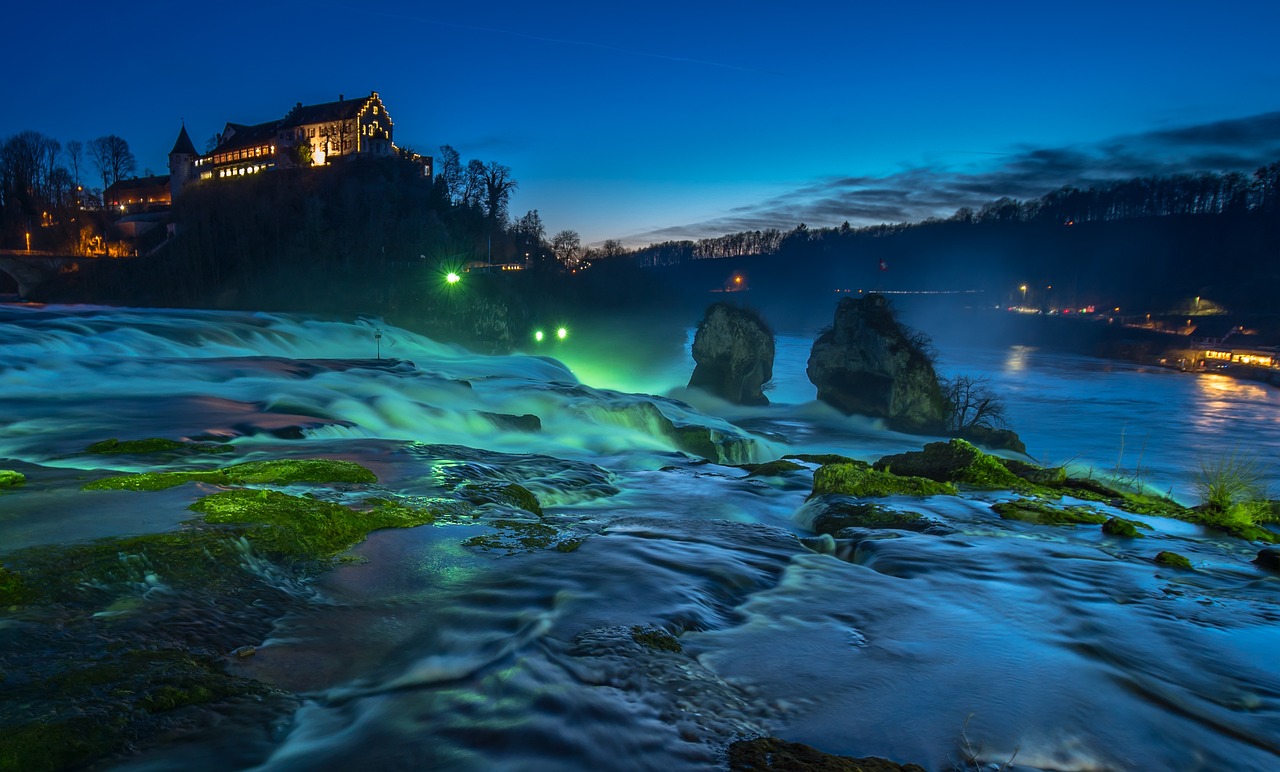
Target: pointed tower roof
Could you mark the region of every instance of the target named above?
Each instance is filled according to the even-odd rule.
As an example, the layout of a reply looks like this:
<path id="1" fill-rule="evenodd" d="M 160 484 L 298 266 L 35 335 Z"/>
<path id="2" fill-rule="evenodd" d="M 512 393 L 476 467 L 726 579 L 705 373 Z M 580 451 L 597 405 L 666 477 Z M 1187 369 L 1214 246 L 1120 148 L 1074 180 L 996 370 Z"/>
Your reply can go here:
<path id="1" fill-rule="evenodd" d="M 169 155 L 180 154 L 198 155 L 194 146 L 187 132 L 184 124 L 183 124 L 174 146 Z"/>

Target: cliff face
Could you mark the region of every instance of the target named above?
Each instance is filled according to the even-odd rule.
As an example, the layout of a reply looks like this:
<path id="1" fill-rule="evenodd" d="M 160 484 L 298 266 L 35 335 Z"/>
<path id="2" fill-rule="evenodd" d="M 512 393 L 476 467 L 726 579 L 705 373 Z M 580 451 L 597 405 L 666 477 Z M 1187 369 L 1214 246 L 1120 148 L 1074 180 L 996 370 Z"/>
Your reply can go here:
<path id="1" fill-rule="evenodd" d="M 775 349 L 774 334 L 755 312 L 722 303 L 716 303 L 709 307 L 696 332 L 692 353 L 696 366 L 688 385 L 692 388 L 700 388 L 730 402 L 751 405 L 764 405 L 769 403 L 762 391 L 764 384 L 771 380 Z"/>
<path id="2" fill-rule="evenodd" d="M 845 298 L 837 307 L 833 327 L 814 342 L 806 373 L 818 390 L 818 398 L 847 414 L 853 413 L 884 418 L 892 428 L 905 431 L 942 433 L 945 429 L 946 404 L 936 374 L 926 353 L 911 341 L 893 317 L 883 296 L 872 294 L 863 299 Z"/>

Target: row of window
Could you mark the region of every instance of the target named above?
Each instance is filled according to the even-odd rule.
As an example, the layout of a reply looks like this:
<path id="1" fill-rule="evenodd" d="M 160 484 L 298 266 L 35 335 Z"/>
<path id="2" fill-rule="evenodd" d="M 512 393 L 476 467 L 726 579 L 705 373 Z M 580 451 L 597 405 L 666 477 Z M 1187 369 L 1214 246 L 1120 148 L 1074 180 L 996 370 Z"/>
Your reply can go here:
<path id="1" fill-rule="evenodd" d="M 223 164 L 243 160 L 250 160 L 254 158 L 269 157 L 275 154 L 275 145 L 264 145 L 255 147 L 215 154 L 209 157 L 197 159 L 195 163 L 197 167 L 207 164 Z"/>
<path id="2" fill-rule="evenodd" d="M 241 176 L 248 174 L 252 174 L 267 170 L 269 166 L 265 164 L 256 164 L 252 165 L 248 165 L 232 168 L 218 170 L 218 177 L 221 178 Z"/>

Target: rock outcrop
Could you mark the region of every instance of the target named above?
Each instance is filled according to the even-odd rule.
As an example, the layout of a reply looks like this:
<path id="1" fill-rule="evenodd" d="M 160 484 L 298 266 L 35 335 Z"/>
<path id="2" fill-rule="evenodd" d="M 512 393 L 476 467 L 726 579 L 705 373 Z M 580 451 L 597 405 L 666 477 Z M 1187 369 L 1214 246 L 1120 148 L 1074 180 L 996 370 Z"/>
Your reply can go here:
<path id="1" fill-rule="evenodd" d="M 862 299 L 845 297 L 837 307 L 833 327 L 815 340 L 808 363 L 807 375 L 818 391 L 818 398 L 847 414 L 854 413 L 883 418 L 891 428 L 911 432 L 944 433 L 947 405 L 929 357 L 908 335 L 893 317 L 883 296 L 872 294 Z"/>
<path id="2" fill-rule="evenodd" d="M 709 306 L 697 330 L 692 348 L 692 353 L 696 366 L 688 385 L 692 388 L 699 388 L 733 403 L 748 405 L 767 405 L 769 400 L 763 395 L 763 386 L 772 379 L 775 352 L 774 333 L 757 312 L 724 303 L 716 303 Z"/>

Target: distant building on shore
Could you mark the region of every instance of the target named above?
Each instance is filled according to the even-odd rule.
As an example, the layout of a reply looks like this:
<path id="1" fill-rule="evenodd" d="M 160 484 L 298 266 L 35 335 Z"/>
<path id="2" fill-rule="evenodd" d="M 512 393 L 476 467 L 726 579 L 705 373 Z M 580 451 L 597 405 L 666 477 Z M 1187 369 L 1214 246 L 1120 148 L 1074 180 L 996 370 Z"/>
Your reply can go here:
<path id="1" fill-rule="evenodd" d="M 347 101 L 342 94 L 337 101 L 313 105 L 296 104 L 283 118 L 256 124 L 227 123 L 209 153 L 198 153 L 183 124 L 169 156 L 169 175 L 122 180 L 107 188 L 103 195 L 104 206 L 113 211 L 133 214 L 167 208 L 189 184 L 199 181 L 223 180 L 280 169 L 321 166 L 363 158 L 401 157 L 420 165 L 424 177 L 433 178 L 432 158 L 398 149 L 393 142 L 394 123 L 376 91 L 365 97 Z"/>

